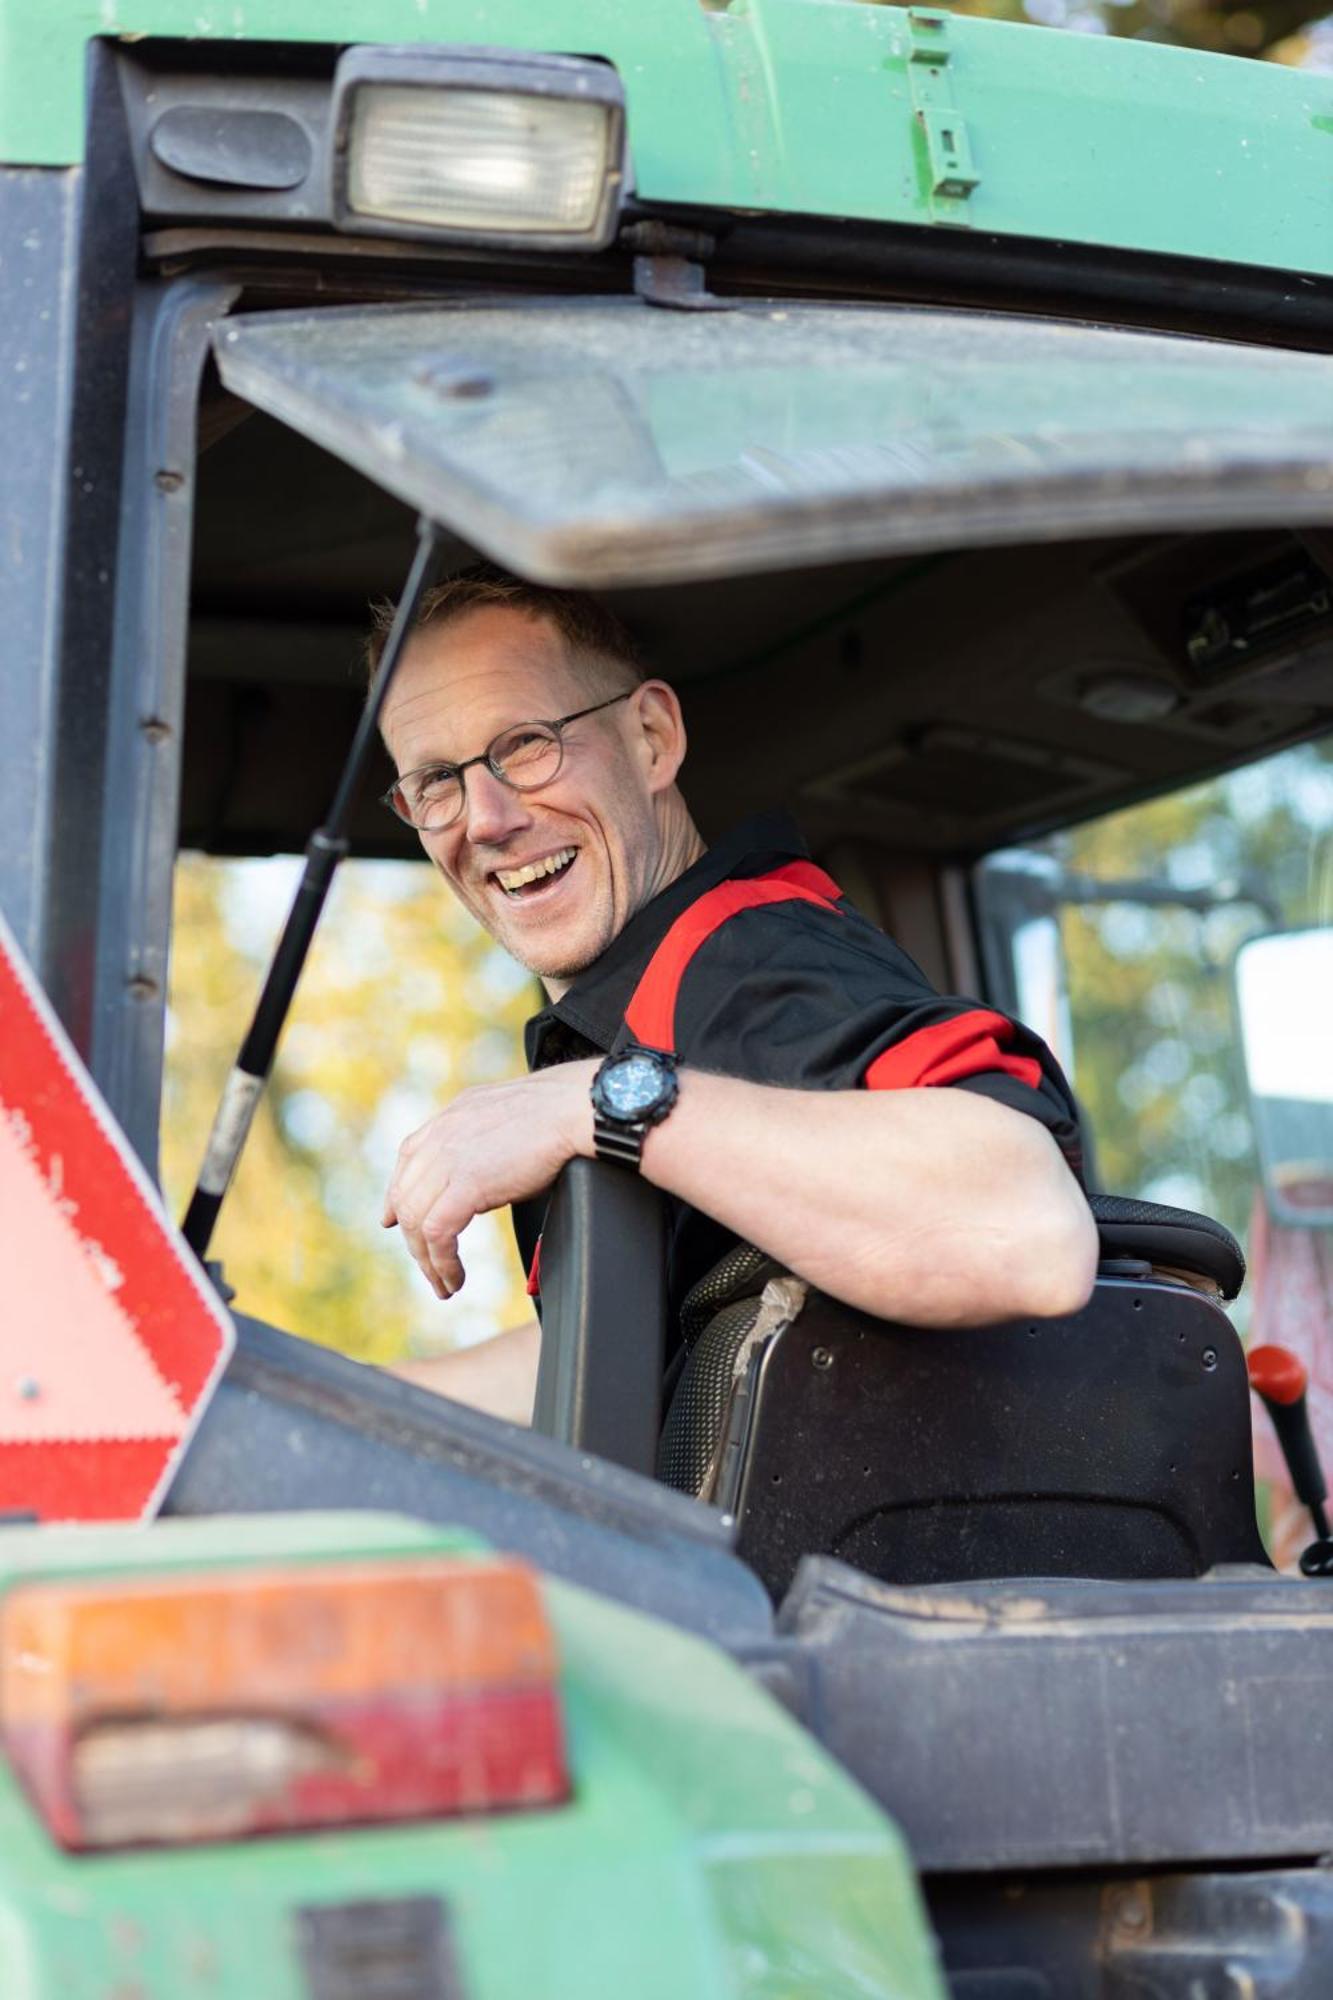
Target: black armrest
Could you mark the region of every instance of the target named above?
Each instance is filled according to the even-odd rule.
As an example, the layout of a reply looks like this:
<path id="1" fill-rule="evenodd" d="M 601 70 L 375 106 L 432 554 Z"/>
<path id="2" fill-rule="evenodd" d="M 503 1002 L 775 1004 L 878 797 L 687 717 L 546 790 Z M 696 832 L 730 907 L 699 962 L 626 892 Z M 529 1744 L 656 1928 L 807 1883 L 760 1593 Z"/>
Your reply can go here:
<path id="1" fill-rule="evenodd" d="M 635 1173 L 616 1165 L 580 1159 L 568 1164 L 553 1190 L 544 1227 L 541 1253 L 542 1339 L 533 1428 L 649 1476 L 655 1474 L 666 1332 L 665 1205 L 660 1193 Z"/>
<path id="2" fill-rule="evenodd" d="M 1098 1229 L 1102 1258 L 1138 1257 L 1148 1262 L 1196 1272 L 1216 1282 L 1225 1300 L 1234 1299 L 1243 1285 L 1246 1269 L 1241 1247 L 1228 1229 L 1208 1216 L 1174 1207 L 1125 1197 L 1091 1195 L 1090 1206 Z"/>

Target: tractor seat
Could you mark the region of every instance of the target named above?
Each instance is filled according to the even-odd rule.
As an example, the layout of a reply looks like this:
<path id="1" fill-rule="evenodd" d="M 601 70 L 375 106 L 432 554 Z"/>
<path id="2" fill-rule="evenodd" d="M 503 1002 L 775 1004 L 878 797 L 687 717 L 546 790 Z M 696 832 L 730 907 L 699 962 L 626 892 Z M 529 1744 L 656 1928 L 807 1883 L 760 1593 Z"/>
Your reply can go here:
<path id="1" fill-rule="evenodd" d="M 737 1359 L 754 1326 L 762 1287 L 782 1269 L 755 1248 L 742 1244 L 728 1254 L 691 1289 L 682 1306 L 682 1329 L 686 1356 L 666 1418 L 658 1458 L 658 1477 L 665 1483 L 695 1496 L 705 1495 L 730 1396 Z M 1148 1276 L 1158 1270 L 1204 1281 L 1229 1302 L 1238 1295 L 1247 1270 L 1239 1243 L 1223 1225 L 1200 1213 L 1132 1198 L 1095 1194 L 1088 1198 L 1099 1236 L 1101 1274 Z"/>

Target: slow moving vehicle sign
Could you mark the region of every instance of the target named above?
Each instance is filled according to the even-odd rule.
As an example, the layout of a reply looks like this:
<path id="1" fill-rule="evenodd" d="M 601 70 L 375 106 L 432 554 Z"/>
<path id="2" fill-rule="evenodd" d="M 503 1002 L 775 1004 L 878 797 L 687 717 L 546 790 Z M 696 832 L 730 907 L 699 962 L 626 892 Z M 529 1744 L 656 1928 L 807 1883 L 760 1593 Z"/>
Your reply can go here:
<path id="1" fill-rule="evenodd" d="M 5 1310 L 0 1317 L 0 1512 L 54 1521 L 133 1520 L 152 1515 L 235 1341 L 231 1321 L 163 1212 L 156 1192 L 112 1119 L 0 917 L 0 1205 L 8 1242 L 21 1247 L 7 1274 Z"/>

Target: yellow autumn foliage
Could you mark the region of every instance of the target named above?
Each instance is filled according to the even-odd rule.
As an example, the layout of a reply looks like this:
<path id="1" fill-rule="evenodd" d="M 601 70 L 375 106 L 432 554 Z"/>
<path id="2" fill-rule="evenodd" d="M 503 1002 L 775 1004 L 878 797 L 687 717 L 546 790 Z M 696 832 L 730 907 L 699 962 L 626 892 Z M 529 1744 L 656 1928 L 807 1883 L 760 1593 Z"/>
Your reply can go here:
<path id="1" fill-rule="evenodd" d="M 441 1305 L 416 1272 L 396 1232 L 380 1228 L 380 1204 L 399 1141 L 459 1089 L 521 1069 L 521 1023 L 535 1005 L 535 988 L 459 909 L 424 864 L 349 862 L 339 872 L 210 1254 L 221 1259 L 237 1308 L 370 1362 L 433 1354 L 519 1322 L 530 1315 L 506 1212 L 479 1220 L 463 1240 L 468 1282 L 458 1300 Z M 222 1084 L 250 1018 L 266 962 L 299 875 L 297 861 L 229 862 L 187 853 L 177 867 L 162 1134 L 162 1179 L 172 1210 L 182 1214 L 198 1170 Z"/>

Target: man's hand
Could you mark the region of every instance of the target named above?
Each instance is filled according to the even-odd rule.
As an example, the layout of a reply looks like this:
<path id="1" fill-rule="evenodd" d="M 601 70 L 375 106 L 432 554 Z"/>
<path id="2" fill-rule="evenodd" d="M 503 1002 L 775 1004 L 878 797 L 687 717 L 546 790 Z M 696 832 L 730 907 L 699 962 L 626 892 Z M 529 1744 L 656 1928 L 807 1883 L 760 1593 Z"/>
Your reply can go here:
<path id="1" fill-rule="evenodd" d="M 598 1064 L 591 1060 L 562 1064 L 510 1082 L 468 1089 L 403 1142 L 385 1200 L 382 1225 L 401 1227 L 410 1252 L 441 1300 L 455 1294 L 466 1281 L 458 1250 L 458 1237 L 475 1216 L 532 1196 L 548 1188 L 571 1157 L 592 1153 L 591 1082 Z"/>

